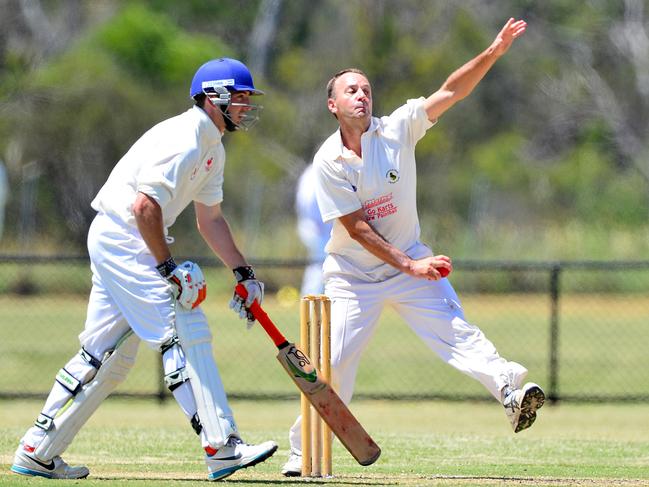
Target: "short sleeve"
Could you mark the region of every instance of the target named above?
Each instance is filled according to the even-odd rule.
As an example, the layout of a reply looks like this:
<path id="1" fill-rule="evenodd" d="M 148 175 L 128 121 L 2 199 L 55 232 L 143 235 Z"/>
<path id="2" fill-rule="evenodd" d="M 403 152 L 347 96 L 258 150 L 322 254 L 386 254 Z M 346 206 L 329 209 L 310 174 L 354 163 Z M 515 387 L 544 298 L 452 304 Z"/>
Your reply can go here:
<path id="1" fill-rule="evenodd" d="M 137 191 L 148 195 L 155 199 L 161 208 L 165 208 L 168 203 L 177 195 L 179 182 L 186 176 L 197 161 L 197 152 L 193 150 L 177 154 L 169 158 L 158 161 L 154 164 L 145 166 L 137 175 Z"/>
<path id="2" fill-rule="evenodd" d="M 213 206 L 219 204 L 223 201 L 224 164 L 220 164 L 215 170 L 215 172 L 205 185 L 199 192 L 194 199 L 194 201 L 201 203 L 207 206 Z"/>
<path id="3" fill-rule="evenodd" d="M 316 183 L 315 187 L 317 200 L 324 223 L 334 219 L 348 214 L 360 209 L 362 205 L 356 193 L 356 189 L 346 176 L 341 164 L 334 161 L 330 161 L 320 158 L 316 155 L 314 162 L 314 167 L 316 174 Z"/>
<path id="4" fill-rule="evenodd" d="M 435 123 L 430 121 L 424 107 L 425 98 L 421 97 L 416 99 L 409 99 L 405 104 L 398 108 L 390 115 L 381 119 L 384 129 L 384 136 L 398 140 L 407 140 L 411 146 L 415 145 Z"/>

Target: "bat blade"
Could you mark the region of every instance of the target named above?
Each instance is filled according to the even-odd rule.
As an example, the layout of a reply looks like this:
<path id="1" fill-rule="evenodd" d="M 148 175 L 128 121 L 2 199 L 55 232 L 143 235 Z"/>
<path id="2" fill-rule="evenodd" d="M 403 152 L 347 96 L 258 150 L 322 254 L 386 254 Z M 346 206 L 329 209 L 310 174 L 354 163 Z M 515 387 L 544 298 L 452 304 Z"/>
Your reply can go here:
<path id="1" fill-rule="evenodd" d="M 289 343 L 256 300 L 250 307 L 252 313 L 275 344 L 279 351 L 277 358 L 297 386 L 328 426 L 359 464 L 364 466 L 371 465 L 379 458 L 381 450 L 369 435 L 329 384 L 321 378 L 306 354 L 292 343 Z M 244 286 L 238 283 L 235 291 L 239 296 L 246 298 L 248 294 Z"/>
<path id="2" fill-rule="evenodd" d="M 371 465 L 379 458 L 381 451 L 379 447 L 328 383 L 320 378 L 319 374 L 306 355 L 294 343 L 289 343 L 280 349 L 277 358 L 292 379 L 325 422 L 358 463 L 364 466 Z"/>

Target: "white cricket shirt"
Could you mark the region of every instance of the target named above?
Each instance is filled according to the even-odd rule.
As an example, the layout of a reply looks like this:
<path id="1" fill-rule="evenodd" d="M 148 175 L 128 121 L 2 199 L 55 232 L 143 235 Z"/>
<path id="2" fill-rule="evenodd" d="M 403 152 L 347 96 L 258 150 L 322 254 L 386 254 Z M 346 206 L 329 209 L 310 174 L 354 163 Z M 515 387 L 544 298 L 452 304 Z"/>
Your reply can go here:
<path id="1" fill-rule="evenodd" d="M 137 229 L 132 209 L 137 193 L 142 192 L 154 198 L 162 209 L 165 232 L 175 221 L 178 216 L 193 200 L 209 206 L 219 204 L 223 198 L 222 188 L 225 159 L 225 153 L 221 140 L 222 134 L 201 107 L 194 106 L 182 114 L 166 120 L 154 126 L 139 139 L 114 167 L 108 179 L 91 204 L 92 208 Z"/>
<path id="2" fill-rule="evenodd" d="M 390 115 L 379 118 L 372 117 L 370 127 L 361 137 L 362 158 L 344 147 L 339 129 L 325 141 L 313 158 L 317 176 L 316 194 L 323 221 L 334 220 L 332 234 L 326 248 L 328 255 L 323 267 L 325 278 L 340 275 L 350 275 L 365 281 L 378 281 L 396 275 L 399 271 L 372 254 L 351 238 L 338 218 L 362 208 L 370 225 L 390 243 L 413 258 L 420 258 L 433 254 L 430 249 L 419 242 L 420 230 L 416 204 L 416 174 L 415 145 L 432 125 L 423 108 L 424 97 L 409 100 Z"/>

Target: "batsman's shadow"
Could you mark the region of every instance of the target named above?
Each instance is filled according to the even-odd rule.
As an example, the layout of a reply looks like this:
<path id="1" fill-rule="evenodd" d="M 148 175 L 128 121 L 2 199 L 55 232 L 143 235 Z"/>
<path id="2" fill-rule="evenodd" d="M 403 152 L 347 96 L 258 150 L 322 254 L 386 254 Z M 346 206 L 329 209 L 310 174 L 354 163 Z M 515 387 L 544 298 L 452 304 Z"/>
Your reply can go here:
<path id="1" fill-rule="evenodd" d="M 275 479 L 245 479 L 227 478 L 220 481 L 223 485 L 230 484 L 253 485 L 299 485 L 303 486 L 307 485 L 312 486 L 318 485 L 339 486 L 380 486 L 399 485 L 399 482 L 392 478 L 384 477 L 360 478 L 341 478 L 335 476 L 324 479 L 314 478 L 305 479 L 300 477 Z M 138 476 L 134 477 L 118 476 L 92 476 L 93 479 L 105 481 L 135 481 L 139 482 L 146 481 L 154 484 L 161 483 L 171 482 L 175 483 L 180 482 L 203 482 L 207 483 L 211 481 L 205 478 L 189 477 L 184 477 Z"/>
<path id="2" fill-rule="evenodd" d="M 392 478 L 382 477 L 374 477 L 365 479 L 361 478 L 341 478 L 335 476 L 324 479 L 314 478 L 305 479 L 300 477 L 288 478 L 273 480 L 224 479 L 224 482 L 235 484 L 244 484 L 274 485 L 329 486 L 382 486 L 399 485 L 399 482 Z"/>

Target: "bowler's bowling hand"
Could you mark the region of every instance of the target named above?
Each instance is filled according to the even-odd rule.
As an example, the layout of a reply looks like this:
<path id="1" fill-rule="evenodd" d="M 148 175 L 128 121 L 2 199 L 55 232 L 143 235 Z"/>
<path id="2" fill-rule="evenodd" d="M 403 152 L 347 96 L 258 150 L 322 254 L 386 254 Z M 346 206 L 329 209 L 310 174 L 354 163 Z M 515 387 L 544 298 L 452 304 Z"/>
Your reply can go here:
<path id="1" fill-rule="evenodd" d="M 510 18 L 495 39 L 491 46 L 494 53 L 498 56 L 503 56 L 511 46 L 514 40 L 519 37 L 525 32 L 527 25 L 524 20 L 520 20 L 516 21 L 514 18 Z"/>
<path id="2" fill-rule="evenodd" d="M 415 277 L 436 281 L 449 275 L 453 269 L 450 257 L 443 255 L 438 255 L 420 259 L 416 259 L 411 262 L 409 274 Z"/>

